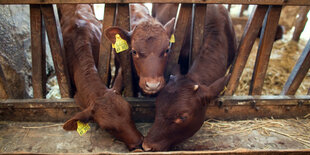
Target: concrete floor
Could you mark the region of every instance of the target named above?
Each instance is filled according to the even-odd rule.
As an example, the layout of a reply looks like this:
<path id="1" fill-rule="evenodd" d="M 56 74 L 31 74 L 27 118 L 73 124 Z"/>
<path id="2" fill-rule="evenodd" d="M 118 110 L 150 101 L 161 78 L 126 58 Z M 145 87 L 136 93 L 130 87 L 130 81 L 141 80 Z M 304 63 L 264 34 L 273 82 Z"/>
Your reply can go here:
<path id="1" fill-rule="evenodd" d="M 62 130 L 62 124 L 47 122 L 2 122 L 0 124 L 0 153 L 24 152 L 39 153 L 94 153 L 105 152 L 128 153 L 126 146 L 121 142 L 116 140 L 106 132 L 98 128 L 97 124 L 90 124 L 91 128 L 84 136 L 80 136 L 76 131 L 69 132 Z M 309 149 L 310 144 L 300 142 L 287 136 L 280 134 L 277 132 L 269 132 L 267 136 L 257 129 L 230 133 L 225 131 L 228 129 L 227 122 L 206 122 L 198 132 L 194 136 L 179 144 L 170 149 L 174 151 L 185 150 L 234 150 L 240 148 L 255 150 L 274 150 L 297 149 Z M 296 125 L 288 130 L 297 130 L 300 134 L 301 128 L 303 133 L 310 135 L 310 126 L 306 127 L 303 125 Z M 138 128 L 145 136 L 151 125 L 151 123 L 137 123 Z M 302 119 L 303 123 L 310 124 L 310 119 Z M 288 129 L 281 129 L 273 128 L 277 131 L 283 131 Z M 237 120 L 234 124 L 239 124 Z M 232 131 L 237 130 L 232 127 Z M 283 125 L 289 127 L 289 126 L 290 125 Z M 225 127 L 222 130 L 221 127 Z"/>

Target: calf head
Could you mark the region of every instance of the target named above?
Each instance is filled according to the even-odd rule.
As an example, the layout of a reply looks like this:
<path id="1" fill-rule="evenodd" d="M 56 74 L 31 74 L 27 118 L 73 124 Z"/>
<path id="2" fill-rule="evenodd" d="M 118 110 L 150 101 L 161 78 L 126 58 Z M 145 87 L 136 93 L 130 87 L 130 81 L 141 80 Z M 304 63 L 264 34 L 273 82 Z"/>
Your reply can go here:
<path id="1" fill-rule="evenodd" d="M 66 130 L 77 130 L 77 120 L 85 123 L 92 119 L 101 127 L 99 128 L 105 129 L 115 137 L 120 140 L 124 142 L 130 150 L 141 149 L 141 145 L 143 140 L 142 134 L 137 130 L 131 117 L 131 107 L 129 103 L 123 99 L 120 94 L 121 78 L 118 76 L 113 88 L 105 90 L 106 91 L 104 95 L 91 100 L 90 106 L 89 106 L 81 112 L 78 113 L 65 123 L 63 127 Z M 121 73 L 117 74 L 120 75 Z"/>
<path id="2" fill-rule="evenodd" d="M 154 123 L 145 138 L 142 146 L 145 151 L 161 151 L 168 150 L 171 145 L 178 143 L 190 137 L 199 130 L 204 121 L 205 115 L 205 111 L 208 103 L 218 95 L 223 89 L 226 84 L 228 77 L 223 77 L 219 79 L 209 86 L 200 85 L 185 76 L 179 76 L 171 81 L 171 78 L 169 82 L 162 90 L 156 100 L 156 112 L 155 119 Z"/>
<path id="3" fill-rule="evenodd" d="M 111 27 L 105 30 L 105 34 L 108 39 L 114 44 L 116 40 L 115 35 L 119 34 L 121 38 L 127 41 L 130 45 L 129 49 L 131 52 L 133 62 L 137 73 L 140 79 L 139 86 L 144 92 L 148 94 L 152 94 L 157 93 L 160 89 L 164 87 L 165 83 L 164 78 L 164 73 L 168 59 L 169 51 L 169 40 L 172 33 L 175 19 L 173 18 L 163 27 L 159 22 L 154 20 L 153 24 L 147 21 L 142 22 L 136 26 L 133 30 L 129 32 L 121 28 L 117 27 Z"/>

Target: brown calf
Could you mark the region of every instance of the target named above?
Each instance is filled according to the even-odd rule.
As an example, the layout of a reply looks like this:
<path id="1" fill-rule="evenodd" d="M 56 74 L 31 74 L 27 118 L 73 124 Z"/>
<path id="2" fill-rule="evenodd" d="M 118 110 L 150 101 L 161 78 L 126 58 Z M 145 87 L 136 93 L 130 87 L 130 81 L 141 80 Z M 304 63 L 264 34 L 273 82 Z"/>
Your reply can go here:
<path id="1" fill-rule="evenodd" d="M 129 103 L 124 100 L 120 94 L 122 78 L 120 72 L 112 89 L 108 89 L 101 80 L 97 71 L 96 65 L 98 61 L 99 43 L 101 35 L 101 23 L 97 21 L 90 5 L 86 4 L 65 4 L 63 5 L 58 5 L 61 16 L 61 24 L 66 55 L 66 60 L 68 65 L 69 71 L 76 89 L 75 100 L 83 111 L 78 113 L 65 123 L 63 127 L 66 130 L 77 130 L 77 121 L 87 122 L 92 119 L 103 129 L 105 129 L 117 138 L 126 143 L 126 144 L 130 150 L 138 148 L 142 142 L 143 137 L 136 128 L 131 118 L 131 107 Z"/>
<path id="2" fill-rule="evenodd" d="M 223 89 L 229 78 L 229 76 L 224 76 L 236 52 L 236 44 L 235 35 L 231 20 L 226 9 L 221 5 L 208 5 L 205 27 L 204 43 L 201 48 L 200 52 L 189 71 L 186 75 L 177 75 L 171 78 L 168 83 L 159 94 L 156 100 L 156 110 L 155 121 L 145 139 L 142 146 L 145 151 L 159 151 L 168 150 L 170 146 L 178 143 L 190 137 L 199 130 L 205 119 L 205 112 L 208 105 Z"/>
<path id="3" fill-rule="evenodd" d="M 117 27 L 111 27 L 105 30 L 106 37 L 113 43 L 115 43 L 116 39 L 115 35 L 118 34 L 125 40 L 129 43 L 129 49 L 131 53 L 134 65 L 137 73 L 140 79 L 139 84 L 140 88 L 147 94 L 152 94 L 157 93 L 160 89 L 164 87 L 165 83 L 163 74 L 165 70 L 168 58 L 169 50 L 169 40 L 172 33 L 174 24 L 175 18 L 173 18 L 168 22 L 164 26 L 150 15 L 147 8 L 141 4 L 130 4 L 130 23 L 131 31 L 129 32 L 121 28 Z"/>

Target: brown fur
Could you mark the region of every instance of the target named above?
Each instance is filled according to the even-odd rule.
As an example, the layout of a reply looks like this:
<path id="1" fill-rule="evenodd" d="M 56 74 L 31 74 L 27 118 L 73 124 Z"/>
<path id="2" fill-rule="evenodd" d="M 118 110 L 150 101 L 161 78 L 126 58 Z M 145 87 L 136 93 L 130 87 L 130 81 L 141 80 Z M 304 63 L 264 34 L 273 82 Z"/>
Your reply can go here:
<path id="1" fill-rule="evenodd" d="M 162 23 L 166 23 L 169 19 L 176 17 L 177 12 L 179 4 L 171 4 L 159 3 L 157 4 L 153 4 L 152 12 L 152 16 L 156 19 Z M 188 26 L 184 31 L 185 35 L 186 33 L 185 39 L 182 46 L 180 53 L 178 65 L 179 63 L 180 67 L 178 68 L 182 74 L 186 74 L 188 70 L 189 66 L 189 61 L 190 43 L 190 26 Z M 191 15 L 189 20 L 190 22 L 191 20 Z"/>
<path id="2" fill-rule="evenodd" d="M 165 84 L 163 75 L 165 70 L 168 59 L 169 51 L 169 42 L 170 36 L 173 30 L 174 18 L 172 19 L 164 26 L 156 20 L 149 14 L 147 9 L 144 5 L 140 4 L 130 4 L 130 18 L 131 24 L 130 26 L 132 30 L 129 32 L 125 30 L 118 27 L 111 27 L 105 30 L 105 33 L 108 39 L 113 43 L 115 43 L 115 35 L 118 34 L 130 44 L 130 48 L 127 52 L 131 51 L 133 61 L 137 74 L 140 78 L 139 83 L 140 88 L 147 94 L 153 94 L 158 92 Z"/>
<path id="3" fill-rule="evenodd" d="M 225 76 L 227 69 L 231 63 L 236 51 L 236 47 L 235 34 L 232 25 L 232 23 L 225 8 L 221 5 L 208 5 L 205 29 L 204 43 L 201 48 L 198 56 L 194 61 L 193 65 L 186 75 L 177 75 L 171 78 L 167 85 L 162 90 L 156 100 L 156 110 L 155 121 L 145 139 L 143 143 L 144 150 L 149 151 L 159 151 L 168 150 L 170 146 L 178 143 L 192 136 L 196 132 L 197 132 L 203 123 L 206 109 L 209 102 L 215 98 L 222 91 L 230 76 Z"/>
<path id="4" fill-rule="evenodd" d="M 87 122 L 92 118 L 102 129 L 106 129 L 117 138 L 126 143 L 129 149 L 133 149 L 138 148 L 142 141 L 142 136 L 136 128 L 131 118 L 131 107 L 128 102 L 125 101 L 120 94 L 121 86 L 120 84 L 122 80 L 121 75 L 119 73 L 113 89 L 108 89 L 101 80 L 97 71 L 96 65 L 98 62 L 99 44 L 101 35 L 101 24 L 95 17 L 91 6 L 87 4 L 64 4 L 58 6 L 61 17 L 61 24 L 63 35 L 64 45 L 66 53 L 66 59 L 72 80 L 76 88 L 75 101 L 84 110 L 78 113 L 65 123 L 63 127 L 66 130 L 76 130 L 77 126 L 76 122 L 79 120 L 83 122 Z"/>
<path id="5" fill-rule="evenodd" d="M 177 3 L 168 4 L 162 3 L 154 3 L 152 9 L 152 16 L 156 19 L 163 24 L 163 23 L 167 23 L 168 21 L 174 17 L 176 17 L 177 12 L 179 4 Z"/>

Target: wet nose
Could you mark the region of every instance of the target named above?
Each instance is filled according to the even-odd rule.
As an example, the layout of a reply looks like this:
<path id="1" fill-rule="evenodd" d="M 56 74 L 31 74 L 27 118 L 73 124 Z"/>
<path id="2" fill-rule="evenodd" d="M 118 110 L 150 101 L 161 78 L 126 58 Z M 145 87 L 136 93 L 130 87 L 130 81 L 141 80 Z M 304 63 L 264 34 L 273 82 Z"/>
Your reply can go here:
<path id="1" fill-rule="evenodd" d="M 151 151 L 152 148 L 151 147 L 146 144 L 148 143 L 143 142 L 142 147 L 144 151 Z"/>
<path id="2" fill-rule="evenodd" d="M 157 89 L 159 87 L 160 83 L 161 82 L 146 82 L 146 88 L 150 90 Z"/>
<path id="3" fill-rule="evenodd" d="M 130 151 L 135 152 L 142 152 L 143 150 L 142 149 L 142 145 L 144 138 L 142 135 L 140 136 L 138 141 L 134 143 L 128 144 L 127 145 Z"/>

